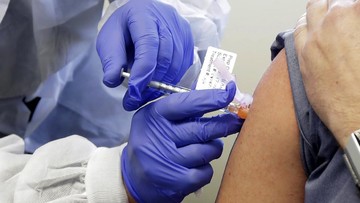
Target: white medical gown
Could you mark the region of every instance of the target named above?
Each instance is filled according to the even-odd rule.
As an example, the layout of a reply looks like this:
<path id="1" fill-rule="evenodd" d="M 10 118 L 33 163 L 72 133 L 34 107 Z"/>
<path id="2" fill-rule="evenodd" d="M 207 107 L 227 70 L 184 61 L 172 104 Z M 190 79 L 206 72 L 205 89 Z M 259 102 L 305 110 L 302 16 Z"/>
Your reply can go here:
<path id="1" fill-rule="evenodd" d="M 130 122 L 133 113 L 124 111 L 121 102 L 126 89 L 123 85 L 113 89 L 105 87 L 102 82 L 103 73 L 101 64 L 96 52 L 95 45 L 98 23 L 100 21 L 104 3 L 102 0 L 0 0 L 0 134 L 16 134 L 24 137 L 26 152 L 32 152 L 40 146 L 52 140 L 76 134 L 86 137 L 97 146 L 113 147 L 125 142 L 129 134 Z M 175 7 L 190 22 L 196 45 L 200 51 L 205 50 L 209 45 L 218 46 L 226 15 L 229 11 L 227 1 L 204 0 L 195 2 L 187 0 L 163 0 Z M 195 65 L 187 72 L 180 84 L 187 86 L 196 79 L 200 67 L 199 62 L 195 60 Z M 32 100 L 37 97 L 41 98 L 30 120 L 30 112 L 23 102 Z M 119 0 L 110 4 L 115 8 L 123 2 Z M 112 13 L 108 10 L 107 15 Z"/>

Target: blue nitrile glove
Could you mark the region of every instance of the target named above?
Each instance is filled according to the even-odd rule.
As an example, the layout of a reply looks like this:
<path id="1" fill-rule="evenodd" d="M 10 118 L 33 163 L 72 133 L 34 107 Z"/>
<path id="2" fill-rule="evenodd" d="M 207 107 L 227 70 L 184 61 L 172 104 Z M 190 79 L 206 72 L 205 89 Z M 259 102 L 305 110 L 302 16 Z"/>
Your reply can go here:
<path id="1" fill-rule="evenodd" d="M 100 31 L 97 40 L 97 50 L 102 62 L 104 74 L 103 83 L 109 87 L 115 87 L 121 84 L 123 80 L 120 75 L 121 69 L 128 71 L 131 69 L 131 75 L 129 80 L 128 89 L 123 101 L 123 105 L 126 110 L 135 110 L 147 102 L 159 97 L 161 93 L 147 87 L 148 83 L 152 80 L 173 84 L 178 83 L 184 74 L 193 62 L 194 44 L 189 23 L 177 13 L 175 9 L 169 5 L 160 2 L 156 0 L 129 0 L 126 4 L 116 10 L 107 21 Z"/>
<path id="2" fill-rule="evenodd" d="M 227 106 L 232 101 L 236 90 L 235 85 L 232 81 L 228 85 L 226 90 L 208 90 L 192 91 L 188 93 L 174 94 L 147 105 L 138 111 L 134 116 L 132 122 L 131 131 L 128 143 L 122 154 L 121 161 L 123 179 L 126 185 L 128 190 L 137 202 L 154 202 L 161 203 L 178 202 L 182 201 L 185 196 L 199 189 L 203 186 L 210 182 L 213 174 L 212 168 L 209 162 L 219 157 L 222 152 L 223 144 L 219 138 L 238 132 L 242 125 L 242 121 L 235 114 L 224 114 L 209 118 L 201 117 L 204 113 L 213 111 Z"/>

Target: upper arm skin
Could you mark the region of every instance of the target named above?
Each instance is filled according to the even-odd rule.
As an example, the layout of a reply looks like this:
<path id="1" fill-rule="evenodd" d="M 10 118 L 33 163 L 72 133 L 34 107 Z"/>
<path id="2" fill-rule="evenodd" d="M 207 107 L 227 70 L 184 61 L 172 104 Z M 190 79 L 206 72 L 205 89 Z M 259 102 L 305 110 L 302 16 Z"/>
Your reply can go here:
<path id="1" fill-rule="evenodd" d="M 306 179 L 304 170 L 302 166 L 300 154 L 300 139 L 294 109 L 285 54 L 283 49 L 274 60 L 267 71 L 263 76 L 255 91 L 253 103 L 246 121 L 243 126 L 239 136 L 234 145 L 225 170 L 219 193 L 217 198 L 217 202 L 285 202 L 304 202 L 304 187 Z"/>

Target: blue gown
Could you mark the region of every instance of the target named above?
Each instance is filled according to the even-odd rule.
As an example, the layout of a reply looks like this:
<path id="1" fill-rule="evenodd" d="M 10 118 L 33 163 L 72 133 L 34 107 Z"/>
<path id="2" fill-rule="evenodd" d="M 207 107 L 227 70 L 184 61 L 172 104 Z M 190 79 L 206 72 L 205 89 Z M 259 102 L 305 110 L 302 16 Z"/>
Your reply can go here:
<path id="1" fill-rule="evenodd" d="M 76 134 L 86 137 L 98 146 L 104 146 L 111 147 L 116 146 L 126 141 L 129 133 L 132 112 L 126 112 L 122 106 L 122 98 L 126 88 L 122 86 L 112 89 L 105 87 L 102 83 L 103 72 L 101 64 L 95 48 L 95 42 L 97 34 L 97 25 L 101 17 L 104 1 L 100 0 L 77 0 L 75 4 L 73 0 L 52 1 L 46 0 L 18 0 L 9 2 L 7 10 L 0 24 L 0 130 L 3 134 L 17 134 L 25 138 L 27 152 L 32 152 L 40 146 L 52 140 Z M 37 97 L 41 98 L 29 122 L 30 111 L 24 103 Z"/>

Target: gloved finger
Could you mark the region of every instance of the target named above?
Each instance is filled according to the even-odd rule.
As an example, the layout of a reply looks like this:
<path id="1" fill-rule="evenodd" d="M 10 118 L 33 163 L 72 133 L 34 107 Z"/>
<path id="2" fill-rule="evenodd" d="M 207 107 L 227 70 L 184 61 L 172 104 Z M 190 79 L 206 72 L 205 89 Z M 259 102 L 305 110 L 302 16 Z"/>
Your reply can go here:
<path id="1" fill-rule="evenodd" d="M 189 23 L 185 19 L 178 15 L 176 15 L 174 21 L 178 23 L 169 24 L 171 30 L 175 31 L 172 34 L 172 38 L 174 45 L 174 52 L 172 60 L 170 66 L 167 71 L 162 81 L 171 84 L 177 84 L 188 69 L 192 65 L 193 61 L 193 54 L 194 44 L 192 36 L 191 29 Z"/>
<path id="2" fill-rule="evenodd" d="M 167 27 L 162 26 L 159 30 L 159 45 L 158 60 L 156 68 L 153 75 L 152 80 L 157 81 L 168 83 L 172 82 L 169 80 L 164 79 L 169 71 L 175 71 L 173 70 L 168 70 L 171 69 L 178 68 L 178 64 L 174 67 L 170 67 L 172 64 L 172 60 L 174 56 L 174 46 L 173 42 L 172 35 Z M 153 100 L 163 95 L 164 94 L 160 91 L 155 89 L 150 88 L 146 88 L 142 93 L 141 97 L 142 97 L 141 101 L 136 106 L 131 108 L 137 108 L 143 105 L 148 102 Z M 178 71 L 175 70 L 177 74 Z M 126 108 L 130 108 L 132 107 L 128 107 Z"/>
<path id="3" fill-rule="evenodd" d="M 137 109 L 148 102 L 153 100 L 159 97 L 164 95 L 164 93 L 159 90 L 154 89 L 150 88 L 146 88 L 142 94 L 142 99 L 136 103 L 133 103 L 125 102 L 125 99 L 123 101 L 123 105 L 124 109 L 129 111 Z M 123 98 L 130 98 L 129 93 L 130 92 L 126 92 Z"/>
<path id="4" fill-rule="evenodd" d="M 181 120 L 187 118 L 202 116 L 205 113 L 209 112 L 226 107 L 233 99 L 236 91 L 236 84 L 232 81 L 227 84 L 227 85 L 225 90 L 217 89 L 206 90 L 192 91 L 185 93 L 177 94 L 173 94 L 165 98 L 158 101 L 154 104 L 154 108 L 156 112 L 165 118 L 172 121 Z"/>
<path id="5" fill-rule="evenodd" d="M 171 32 L 170 31 L 166 26 L 161 26 L 159 29 L 159 46 L 157 64 L 152 80 L 162 82 L 167 82 L 169 83 L 171 81 L 163 80 L 169 70 L 172 63 L 172 60 L 174 56 L 174 46 Z"/>
<path id="6" fill-rule="evenodd" d="M 220 157 L 222 153 L 223 147 L 223 143 L 220 139 L 217 139 L 201 144 L 192 144 L 182 147 L 178 148 L 178 154 L 172 160 L 178 164 L 188 168 L 192 168 L 201 166 L 207 164 L 211 161 Z"/>
<path id="7" fill-rule="evenodd" d="M 178 21 L 182 23 L 182 26 L 180 26 L 181 34 L 179 35 L 184 36 L 186 36 L 185 39 L 179 39 L 184 41 L 183 44 L 182 56 L 181 61 L 178 63 L 181 64 L 181 68 L 179 68 L 179 72 L 175 75 L 173 75 L 174 80 L 173 78 L 172 84 L 177 84 L 181 79 L 187 70 L 190 68 L 194 61 L 194 41 L 191 30 L 190 25 L 187 21 L 180 16 L 178 16 L 179 20 Z M 177 62 L 172 63 L 176 66 Z"/>
<path id="8" fill-rule="evenodd" d="M 210 164 L 206 164 L 206 165 L 195 168 L 193 168 L 189 169 L 186 175 L 188 176 L 184 177 L 184 182 L 188 183 L 186 184 L 184 184 L 182 190 L 186 195 L 196 191 L 210 182 L 213 175 L 213 170 Z"/>
<path id="9" fill-rule="evenodd" d="M 223 137 L 239 132 L 242 126 L 244 120 L 238 118 L 238 116 L 234 114 L 222 114 L 217 116 L 209 118 L 199 118 L 191 119 L 190 121 L 181 123 L 176 125 L 176 130 L 174 134 L 171 138 L 174 143 L 175 143 L 177 147 L 182 147 L 190 144 L 201 143 L 206 143 L 211 140 Z"/>
<path id="10" fill-rule="evenodd" d="M 164 82 L 171 84 L 176 84 L 175 78 L 176 80 L 177 76 L 181 77 L 183 75 L 179 75 L 179 72 L 182 68 L 182 62 L 185 60 L 189 60 L 183 57 L 184 53 L 183 52 L 184 47 L 182 43 L 182 42 L 180 43 L 176 43 L 174 47 L 174 53 L 171 64 L 170 65 L 167 70 L 167 72 L 162 80 Z M 176 36 L 177 35 L 173 36 L 176 37 Z M 175 40 L 174 38 L 173 40 Z"/>
<path id="11" fill-rule="evenodd" d="M 155 19 L 154 20 L 151 16 L 141 15 L 138 13 L 129 16 L 129 29 L 134 45 L 135 51 L 134 62 L 131 71 L 131 75 L 128 82 L 128 89 L 123 101 L 124 108 L 127 110 L 133 110 L 137 109 L 140 105 L 139 104 L 142 100 L 142 93 L 145 89 L 151 80 L 155 69 L 157 64 L 158 51 L 159 45 L 159 41 L 158 26 Z"/>
<path id="12" fill-rule="evenodd" d="M 159 43 L 158 62 L 156 68 L 151 80 L 163 82 L 170 84 L 174 84 L 178 83 L 187 70 L 193 63 L 194 51 L 194 45 L 191 30 L 188 22 L 183 19 L 180 21 L 184 24 L 178 27 L 184 28 L 179 33 L 172 35 L 169 30 L 169 29 L 162 26 L 159 31 Z M 150 101 L 155 99 L 163 95 L 163 93 L 156 90 L 146 88 L 141 95 L 141 100 L 137 103 L 124 102 L 123 105 L 126 110 L 131 110 L 136 109 Z M 128 91 L 124 98 L 130 98 Z M 184 40 L 180 39 L 179 35 L 184 37 Z M 182 48 L 184 43 L 186 46 Z M 178 43 L 174 43 L 175 40 Z M 185 40 L 187 42 L 182 42 Z"/>
<path id="13" fill-rule="evenodd" d="M 127 65 L 126 46 L 126 36 L 124 35 L 125 31 L 122 26 L 118 17 L 118 15 L 112 15 L 103 26 L 98 35 L 97 39 L 96 48 L 102 64 L 104 73 L 103 82 L 106 86 L 111 87 L 116 87 L 122 83 L 123 79 L 120 75 L 121 69 Z"/>
<path id="14" fill-rule="evenodd" d="M 182 77 L 186 71 L 191 65 L 193 62 L 193 52 L 194 46 L 191 29 L 188 21 L 179 15 L 177 13 L 176 9 L 171 6 L 167 5 L 161 5 L 167 8 L 163 11 L 167 13 L 162 13 L 166 16 L 170 16 L 173 18 L 171 21 L 165 20 L 168 29 L 171 35 L 170 39 L 172 40 L 173 46 L 173 54 L 169 65 L 167 66 L 166 73 L 159 81 L 171 84 L 176 84 Z M 169 50 L 166 46 L 162 46 L 162 44 L 160 41 L 159 56 L 160 56 L 162 51 L 169 52 Z M 160 40 L 162 34 L 159 28 Z M 189 56 L 189 50 L 192 53 Z"/>

